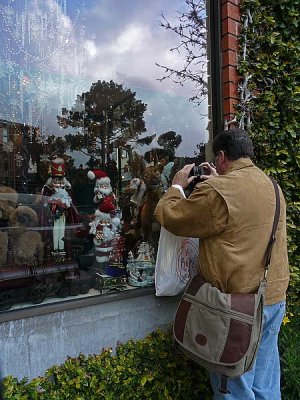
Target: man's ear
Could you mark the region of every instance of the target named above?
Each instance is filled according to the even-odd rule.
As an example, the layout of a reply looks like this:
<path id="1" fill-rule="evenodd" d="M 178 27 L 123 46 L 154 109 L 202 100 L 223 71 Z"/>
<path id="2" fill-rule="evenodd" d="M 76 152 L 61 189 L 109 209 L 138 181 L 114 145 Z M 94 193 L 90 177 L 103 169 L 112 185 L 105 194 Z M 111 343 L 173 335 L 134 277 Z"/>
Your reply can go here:
<path id="1" fill-rule="evenodd" d="M 220 151 L 219 152 L 219 163 L 223 164 L 223 163 L 227 161 L 225 160 L 228 160 L 226 155 L 225 154 L 223 150 L 222 150 Z"/>
<path id="2" fill-rule="evenodd" d="M 228 157 L 224 151 L 220 151 L 219 162 L 222 167 L 226 172 L 227 170 L 230 166 L 232 162 L 232 160 Z"/>

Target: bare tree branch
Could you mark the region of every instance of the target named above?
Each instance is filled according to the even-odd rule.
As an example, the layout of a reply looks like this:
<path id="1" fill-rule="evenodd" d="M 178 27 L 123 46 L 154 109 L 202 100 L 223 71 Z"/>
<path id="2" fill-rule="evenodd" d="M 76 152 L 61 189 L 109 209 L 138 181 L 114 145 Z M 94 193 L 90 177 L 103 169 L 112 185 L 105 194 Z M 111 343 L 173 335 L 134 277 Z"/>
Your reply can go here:
<path id="1" fill-rule="evenodd" d="M 160 14 L 161 17 L 160 26 L 165 29 L 173 31 L 180 39 L 180 43 L 175 47 L 170 49 L 171 52 L 177 52 L 184 55 L 184 63 L 182 68 L 178 70 L 158 63 L 155 64 L 164 70 L 165 75 L 157 80 L 161 81 L 172 78 L 173 82 L 182 86 L 187 82 L 192 82 L 195 86 L 194 94 L 190 100 L 200 104 L 207 92 L 207 82 L 206 78 L 207 72 L 207 37 L 206 14 L 206 0 L 185 0 L 186 4 L 188 8 L 188 12 L 178 13 L 178 25 L 171 25 L 163 13 Z"/>

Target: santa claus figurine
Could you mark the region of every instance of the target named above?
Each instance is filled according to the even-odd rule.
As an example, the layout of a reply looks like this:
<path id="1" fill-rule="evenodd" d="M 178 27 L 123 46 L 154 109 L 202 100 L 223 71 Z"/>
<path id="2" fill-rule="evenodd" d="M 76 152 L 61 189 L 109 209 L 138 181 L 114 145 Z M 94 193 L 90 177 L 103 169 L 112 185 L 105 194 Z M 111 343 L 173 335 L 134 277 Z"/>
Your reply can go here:
<path id="1" fill-rule="evenodd" d="M 89 171 L 87 175 L 89 179 L 93 180 L 96 179 L 94 189 L 94 196 L 93 201 L 99 206 L 100 206 L 104 199 L 108 197 L 109 198 L 111 203 L 116 204 L 116 201 L 114 193 L 113 193 L 110 179 L 107 174 L 107 173 L 101 170 L 92 170 L 94 171 Z M 95 215 L 99 214 L 99 210 L 96 210 Z"/>
<path id="2" fill-rule="evenodd" d="M 90 225 L 90 229 L 89 233 L 94 235 L 94 239 L 95 253 L 97 263 L 101 263 L 100 264 L 108 262 L 110 253 L 113 249 L 115 241 L 114 241 L 118 234 L 120 223 L 120 219 L 116 215 L 116 209 L 113 198 L 109 196 L 107 196 L 102 199 L 102 201 L 98 208 L 97 213 L 95 213 L 95 220 L 88 225 Z"/>
<path id="3" fill-rule="evenodd" d="M 50 221 L 53 225 L 53 251 L 59 253 L 65 251 L 65 244 L 64 240 L 65 235 L 66 223 L 74 225 L 74 224 L 79 222 L 78 212 L 74 206 L 69 191 L 71 189 L 71 185 L 65 176 L 65 166 L 63 158 L 56 158 L 51 161 L 49 172 L 52 174 L 45 184 L 42 189 L 42 196 L 44 196 L 44 212 L 42 216 L 42 224 L 47 226 Z"/>

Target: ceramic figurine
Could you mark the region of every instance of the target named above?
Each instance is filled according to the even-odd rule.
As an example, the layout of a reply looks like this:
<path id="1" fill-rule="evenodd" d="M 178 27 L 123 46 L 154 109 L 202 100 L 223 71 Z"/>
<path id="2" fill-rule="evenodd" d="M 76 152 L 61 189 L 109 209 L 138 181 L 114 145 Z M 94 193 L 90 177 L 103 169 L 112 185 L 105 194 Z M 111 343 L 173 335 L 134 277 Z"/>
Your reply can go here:
<path id="1" fill-rule="evenodd" d="M 141 242 L 138 247 L 136 260 L 133 258 L 133 254 L 130 252 L 128 256 L 128 262 L 127 266 L 128 272 L 128 283 L 132 286 L 150 286 L 154 284 L 154 279 L 155 263 L 153 258 L 154 252 L 149 243 L 145 242 Z"/>
<path id="2" fill-rule="evenodd" d="M 42 189 L 42 196 L 44 205 L 44 209 L 42 213 L 42 225 L 45 226 L 53 225 L 52 236 L 53 246 L 53 252 L 58 254 L 65 252 L 65 243 L 64 239 L 66 234 L 66 224 L 70 224 L 73 226 L 79 222 L 79 216 L 77 210 L 73 204 L 71 196 L 69 192 L 71 188 L 71 183 L 65 178 L 65 169 L 64 160 L 61 158 L 56 158 L 51 162 L 50 167 L 51 176 Z"/>
<path id="3" fill-rule="evenodd" d="M 106 196 L 102 201 L 95 215 L 95 219 L 90 224 L 90 229 L 89 233 L 95 236 L 93 240 L 95 247 L 95 251 L 96 259 L 97 263 L 103 263 L 108 262 L 110 253 L 113 250 L 114 240 L 117 236 L 120 223 L 120 219 L 115 216 L 116 209 L 114 204 L 110 196 Z"/>

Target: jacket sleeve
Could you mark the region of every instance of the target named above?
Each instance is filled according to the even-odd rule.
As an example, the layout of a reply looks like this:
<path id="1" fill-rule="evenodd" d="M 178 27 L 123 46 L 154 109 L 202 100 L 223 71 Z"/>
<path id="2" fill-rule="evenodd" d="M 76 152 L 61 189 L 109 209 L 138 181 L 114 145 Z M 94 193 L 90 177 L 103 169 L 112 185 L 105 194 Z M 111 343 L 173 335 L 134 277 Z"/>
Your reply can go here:
<path id="1" fill-rule="evenodd" d="M 226 228 L 228 219 L 228 210 L 224 199 L 209 185 L 201 182 L 188 198 L 184 198 L 179 189 L 171 187 L 167 191 L 157 204 L 154 214 L 155 219 L 170 232 L 178 236 L 196 237 L 203 238 L 210 237 L 221 232 Z"/>

